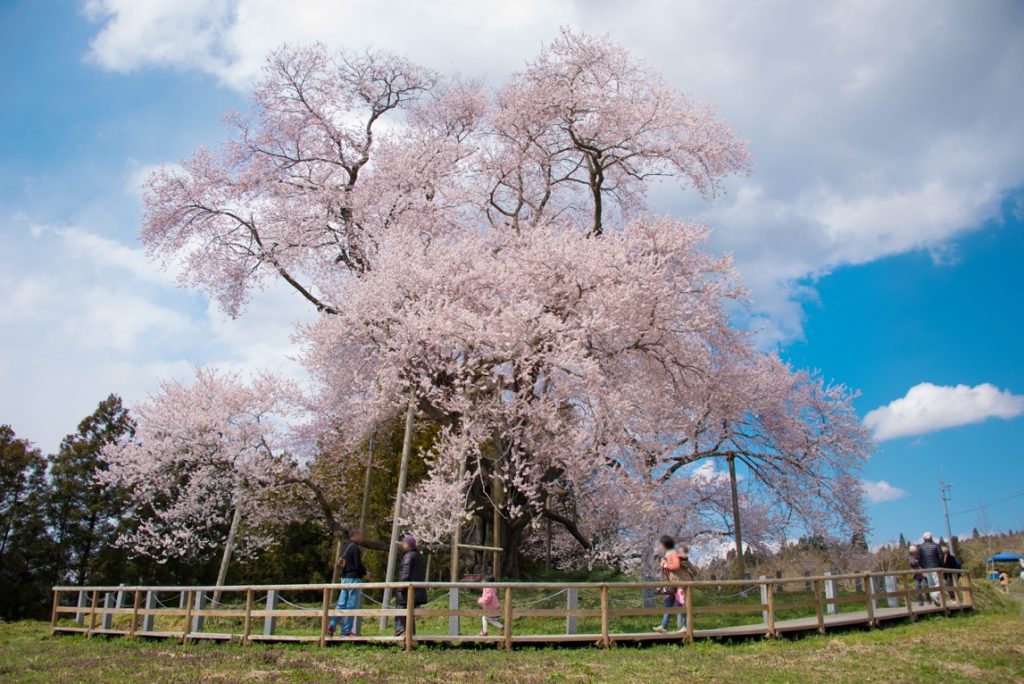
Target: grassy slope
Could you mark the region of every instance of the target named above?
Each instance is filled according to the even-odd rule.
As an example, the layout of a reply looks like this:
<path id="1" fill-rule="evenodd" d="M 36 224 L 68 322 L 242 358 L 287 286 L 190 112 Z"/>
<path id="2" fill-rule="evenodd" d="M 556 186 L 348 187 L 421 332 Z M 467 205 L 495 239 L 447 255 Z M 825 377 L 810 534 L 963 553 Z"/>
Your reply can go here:
<path id="1" fill-rule="evenodd" d="M 658 681 L 687 678 L 699 681 L 748 682 L 806 682 L 975 681 L 1024 682 L 1024 621 L 1017 606 L 989 596 L 983 612 L 946 619 L 934 618 L 873 631 L 854 631 L 795 640 L 733 644 L 700 643 L 692 646 L 617 647 L 607 652 L 588 647 L 569 649 L 521 649 L 509 654 L 489 648 L 421 648 L 409 655 L 387 647 L 341 646 L 323 650 L 310 646 L 283 646 L 195 644 L 182 646 L 168 642 L 129 642 L 125 640 L 69 636 L 50 638 L 47 624 L 34 622 L 0 625 L 0 680 L 5 681 L 212 681 L 507 681 L 530 682 L 565 681 Z"/>

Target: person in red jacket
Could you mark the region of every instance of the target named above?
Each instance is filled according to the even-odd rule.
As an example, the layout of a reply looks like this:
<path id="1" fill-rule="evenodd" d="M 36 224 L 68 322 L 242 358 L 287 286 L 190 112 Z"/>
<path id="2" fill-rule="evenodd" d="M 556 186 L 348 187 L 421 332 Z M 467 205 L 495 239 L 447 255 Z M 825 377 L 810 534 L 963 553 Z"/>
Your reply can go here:
<path id="1" fill-rule="evenodd" d="M 482 592 L 481 596 L 477 602 L 484 609 L 484 614 L 481 618 L 482 629 L 479 636 L 488 636 L 488 625 L 493 625 L 499 629 L 503 629 L 503 624 L 496 618 L 500 613 L 501 606 L 496 589 L 491 587 L 485 587 Z M 490 583 L 495 581 L 495 577 L 487 576 L 484 581 Z"/>

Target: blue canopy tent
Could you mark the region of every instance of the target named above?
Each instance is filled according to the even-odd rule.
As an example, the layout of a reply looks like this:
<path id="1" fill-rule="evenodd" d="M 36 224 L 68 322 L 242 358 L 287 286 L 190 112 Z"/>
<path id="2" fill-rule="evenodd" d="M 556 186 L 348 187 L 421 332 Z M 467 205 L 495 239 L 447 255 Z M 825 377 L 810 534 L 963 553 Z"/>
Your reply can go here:
<path id="1" fill-rule="evenodd" d="M 1019 562 L 1024 556 L 1009 552 L 1001 552 L 991 556 L 986 560 L 989 565 L 988 575 L 988 579 L 999 580 L 999 573 L 995 567 L 995 563 L 1002 563 Z"/>

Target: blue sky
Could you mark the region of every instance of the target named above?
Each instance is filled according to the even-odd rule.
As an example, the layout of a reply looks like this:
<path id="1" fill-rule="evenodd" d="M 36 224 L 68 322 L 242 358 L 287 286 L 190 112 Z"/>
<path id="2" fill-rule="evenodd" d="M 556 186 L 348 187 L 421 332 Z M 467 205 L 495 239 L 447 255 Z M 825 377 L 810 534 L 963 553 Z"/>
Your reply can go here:
<path id="1" fill-rule="evenodd" d="M 139 181 L 151 167 L 176 161 L 200 144 L 215 145 L 223 136 L 222 113 L 241 106 L 264 53 L 282 42 L 321 42 L 354 49 L 372 46 L 399 51 L 427 64 L 496 82 L 554 36 L 560 24 L 611 34 L 662 69 L 677 86 L 716 103 L 721 115 L 749 139 L 756 168 L 751 176 L 731 182 L 726 196 L 712 203 L 659 188 L 651 195 L 658 209 L 701 218 L 715 229 L 709 248 L 734 254 L 740 275 L 751 286 L 754 321 L 766 345 L 778 345 L 785 357 L 862 391 L 857 409 L 872 420 L 881 442 L 865 471 L 875 542 L 942 528 L 938 479 L 951 481 L 954 513 L 1023 493 L 1024 380 L 1019 341 L 1024 330 L 1024 275 L 1024 98 L 1018 80 L 1024 69 L 1024 6 L 1014 2 L 946 3 L 829 3 L 827 8 L 784 2 L 752 8 L 749 3 L 598 3 L 585 8 L 569 0 L 511 2 L 482 17 L 468 2 L 380 3 L 240 0 L 175 3 L 103 0 L 82 3 L 0 0 L 0 285 L 8 297 L 0 307 L 0 420 L 48 450 L 111 390 L 138 401 L 164 377 L 186 375 L 194 363 L 300 372 L 288 358 L 298 302 L 285 289 L 263 292 L 240 320 L 227 320 L 200 294 L 183 290 L 146 260 L 135 240 L 140 214 Z M 953 530 L 1024 528 L 1024 496 L 953 517 Z"/>

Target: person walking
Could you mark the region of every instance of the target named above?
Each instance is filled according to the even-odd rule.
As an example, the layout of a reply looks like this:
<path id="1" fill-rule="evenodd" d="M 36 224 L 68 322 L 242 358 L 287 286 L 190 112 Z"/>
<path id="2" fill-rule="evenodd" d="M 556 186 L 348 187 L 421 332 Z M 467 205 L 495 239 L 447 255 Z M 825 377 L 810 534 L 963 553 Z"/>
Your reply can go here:
<path id="1" fill-rule="evenodd" d="M 489 624 L 499 629 L 504 629 L 503 623 L 496 617 L 500 614 L 501 604 L 496 590 L 492 587 L 486 587 L 482 590 L 482 594 L 477 603 L 484 609 L 484 614 L 481 618 L 482 629 L 479 636 L 487 636 Z M 492 575 L 484 579 L 485 582 L 492 583 L 496 580 Z"/>
<path id="2" fill-rule="evenodd" d="M 346 585 L 357 585 L 367 579 L 369 575 L 363 563 L 360 546 L 364 539 L 363 531 L 358 528 L 352 528 L 349 532 L 350 541 L 339 558 L 338 563 L 341 570 L 341 584 Z M 340 620 L 342 637 L 356 636 L 356 620 L 354 616 L 347 616 L 341 617 L 335 616 L 330 619 L 327 630 L 327 636 L 333 637 Z M 359 608 L 361 601 L 361 591 L 357 588 L 348 588 L 340 590 L 336 610 L 351 610 Z"/>
<path id="3" fill-rule="evenodd" d="M 424 559 L 418 550 L 416 539 L 411 535 L 406 535 L 403 539 L 401 545 L 404 552 L 400 567 L 398 581 L 409 583 L 425 582 L 426 577 Z M 427 603 L 427 592 L 425 587 L 414 588 L 412 597 L 407 596 L 408 592 L 406 588 L 399 588 L 396 592 L 396 607 L 403 609 L 408 606 L 408 601 L 412 600 L 415 607 Z M 404 615 L 395 618 L 395 636 L 402 636 L 408 628 L 414 635 L 416 629 L 414 624 L 406 625 L 406 619 Z"/>
<path id="4" fill-rule="evenodd" d="M 676 583 L 693 580 L 695 573 L 692 565 L 688 559 L 688 550 L 684 545 L 677 549 L 674 539 L 670 536 L 664 535 L 659 540 L 659 545 L 662 555 L 660 563 L 660 568 L 668 581 Z M 685 605 L 685 590 L 681 587 L 669 587 L 663 603 L 665 608 Z M 669 612 L 662 615 L 661 623 L 654 628 L 654 632 L 667 633 L 670 616 Z M 686 629 L 686 619 L 684 614 L 681 623 L 681 631 Z"/>
<path id="5" fill-rule="evenodd" d="M 919 560 L 929 587 L 936 589 L 929 594 L 931 602 L 936 606 L 940 605 L 940 597 L 938 591 L 941 582 L 937 570 L 942 568 L 942 558 L 939 545 L 935 543 L 931 532 L 925 532 L 922 537 L 922 541 L 918 546 Z"/>
<path id="6" fill-rule="evenodd" d="M 957 570 L 961 569 L 961 564 L 951 550 L 950 546 L 946 543 L 940 544 L 941 562 L 942 569 L 952 569 Z M 943 582 L 945 587 L 949 588 L 948 595 L 951 600 L 956 600 L 957 593 L 954 587 L 959 581 L 957 577 L 952 573 L 943 573 Z"/>

